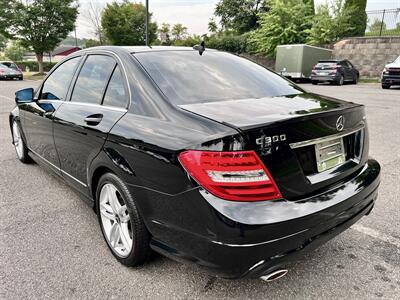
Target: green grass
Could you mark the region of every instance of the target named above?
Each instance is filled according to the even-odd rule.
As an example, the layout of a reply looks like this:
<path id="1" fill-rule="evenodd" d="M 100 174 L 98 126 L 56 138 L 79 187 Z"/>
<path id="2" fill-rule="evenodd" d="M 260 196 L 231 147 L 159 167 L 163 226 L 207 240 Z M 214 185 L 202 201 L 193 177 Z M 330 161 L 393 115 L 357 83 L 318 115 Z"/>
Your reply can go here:
<path id="1" fill-rule="evenodd" d="M 37 72 L 24 72 L 23 71 L 24 79 L 29 80 L 41 80 L 46 76 L 44 75 L 38 75 Z"/>
<path id="2" fill-rule="evenodd" d="M 359 83 L 379 83 L 379 78 L 375 77 L 362 77 L 359 79 Z"/>

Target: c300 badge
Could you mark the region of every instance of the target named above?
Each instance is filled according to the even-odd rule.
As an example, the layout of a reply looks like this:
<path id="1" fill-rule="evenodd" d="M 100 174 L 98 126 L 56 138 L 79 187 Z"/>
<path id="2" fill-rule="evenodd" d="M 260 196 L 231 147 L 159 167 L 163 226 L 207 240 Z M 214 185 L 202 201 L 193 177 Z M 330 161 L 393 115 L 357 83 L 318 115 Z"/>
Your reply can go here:
<path id="1" fill-rule="evenodd" d="M 278 146 L 275 145 L 280 142 L 286 141 L 286 134 L 279 134 L 281 135 L 268 136 L 264 135 L 259 138 L 256 139 L 256 144 L 259 145 L 262 151 L 262 155 L 267 155 L 272 153 L 272 150 L 273 146 L 276 146 L 276 151 L 278 147 Z"/>

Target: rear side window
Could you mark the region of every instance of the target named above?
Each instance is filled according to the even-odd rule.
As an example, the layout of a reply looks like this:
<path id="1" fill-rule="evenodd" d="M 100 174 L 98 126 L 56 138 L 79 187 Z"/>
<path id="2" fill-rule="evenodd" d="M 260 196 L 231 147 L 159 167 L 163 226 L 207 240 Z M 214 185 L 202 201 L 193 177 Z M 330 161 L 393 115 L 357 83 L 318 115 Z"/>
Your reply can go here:
<path id="1" fill-rule="evenodd" d="M 71 97 L 71 101 L 76 102 L 82 102 L 87 103 L 100 104 L 106 87 L 109 80 L 112 72 L 116 64 L 115 60 L 111 57 L 103 55 L 90 55 L 86 60 L 79 74 Z"/>
<path id="2" fill-rule="evenodd" d="M 81 57 L 75 57 L 65 62 L 59 66 L 56 70 L 52 72 L 43 85 L 40 97 L 40 99 L 57 100 L 64 100 L 66 96 L 69 86 L 76 69 Z"/>
<path id="3" fill-rule="evenodd" d="M 128 99 L 126 91 L 124 85 L 124 80 L 120 69 L 118 65 L 114 71 L 111 79 L 108 85 L 106 93 L 103 101 L 103 105 L 111 106 L 115 107 L 126 108 Z"/>

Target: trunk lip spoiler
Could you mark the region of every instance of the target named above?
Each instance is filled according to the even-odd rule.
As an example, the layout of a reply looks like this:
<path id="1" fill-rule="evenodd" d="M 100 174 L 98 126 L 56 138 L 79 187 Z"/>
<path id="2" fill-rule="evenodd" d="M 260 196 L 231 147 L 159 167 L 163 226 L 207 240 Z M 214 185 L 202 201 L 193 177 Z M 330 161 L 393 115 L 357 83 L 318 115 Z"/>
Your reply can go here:
<path id="1" fill-rule="evenodd" d="M 324 142 L 332 140 L 346 136 L 354 133 L 365 128 L 365 123 L 366 122 L 362 121 L 356 127 L 345 129 L 342 131 L 335 134 L 330 135 L 313 139 L 299 142 L 291 143 L 288 145 L 293 149 L 294 149 L 307 146 L 314 145 L 318 143 Z"/>

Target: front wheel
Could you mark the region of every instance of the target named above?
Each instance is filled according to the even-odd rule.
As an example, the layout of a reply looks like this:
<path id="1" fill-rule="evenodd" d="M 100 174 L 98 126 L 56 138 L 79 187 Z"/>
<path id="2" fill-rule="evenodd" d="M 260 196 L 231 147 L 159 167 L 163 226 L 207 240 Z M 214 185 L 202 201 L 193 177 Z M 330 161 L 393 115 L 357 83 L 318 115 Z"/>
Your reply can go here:
<path id="1" fill-rule="evenodd" d="M 381 85 L 383 89 L 389 89 L 390 87 L 390 85 L 384 84 Z"/>
<path id="2" fill-rule="evenodd" d="M 136 203 L 124 182 L 118 177 L 111 173 L 107 173 L 100 178 L 96 194 L 97 208 L 97 212 L 100 225 L 104 238 L 113 254 L 121 264 L 132 267 L 144 263 L 147 258 L 150 251 L 149 244 L 149 233 L 137 208 Z"/>
<path id="3" fill-rule="evenodd" d="M 355 77 L 354 77 L 352 82 L 353 84 L 357 84 L 359 79 L 359 75 L 355 75 Z"/>
<path id="4" fill-rule="evenodd" d="M 12 134 L 13 144 L 16 151 L 17 156 L 20 161 L 24 163 L 28 163 L 30 162 L 30 158 L 28 154 L 28 149 L 22 137 L 20 127 L 17 121 L 13 119 L 12 126 Z"/>
<path id="5" fill-rule="evenodd" d="M 312 85 L 317 85 L 318 83 L 318 81 L 317 80 L 313 80 L 311 81 Z"/>

